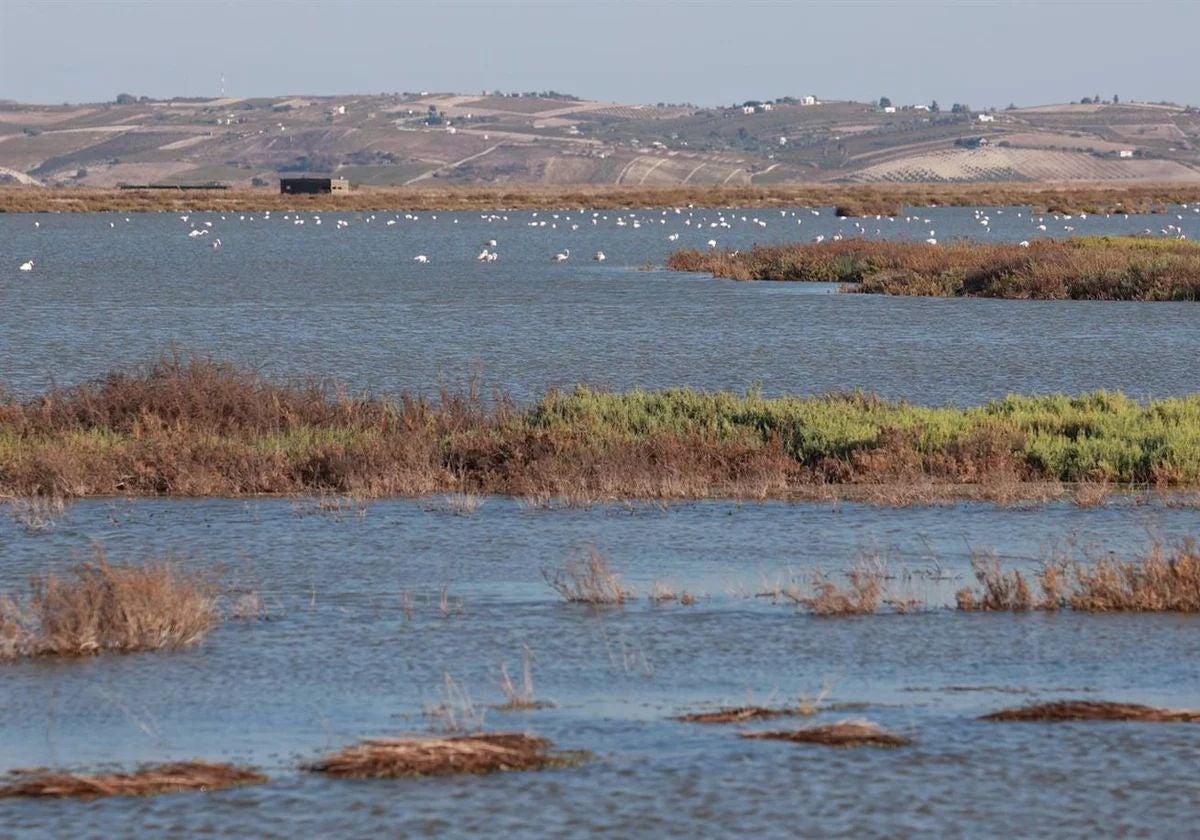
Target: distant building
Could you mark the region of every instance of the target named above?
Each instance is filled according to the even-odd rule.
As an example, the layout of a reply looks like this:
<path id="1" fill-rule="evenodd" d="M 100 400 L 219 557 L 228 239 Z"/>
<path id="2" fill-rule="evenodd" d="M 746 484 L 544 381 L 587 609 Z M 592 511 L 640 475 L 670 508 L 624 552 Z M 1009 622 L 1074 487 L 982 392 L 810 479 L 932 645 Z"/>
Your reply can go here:
<path id="1" fill-rule="evenodd" d="M 981 113 L 977 115 L 979 122 L 984 123 L 989 123 L 994 122 L 995 118 L 992 114 Z"/>
<path id="2" fill-rule="evenodd" d="M 280 179 L 280 193 L 285 194 L 324 194 L 336 192 L 348 192 L 350 187 L 349 180 L 342 178 L 320 177 L 288 177 Z"/>
<path id="3" fill-rule="evenodd" d="M 883 113 L 888 114 L 895 114 L 897 110 L 895 106 L 886 106 L 882 108 Z"/>
<path id="4" fill-rule="evenodd" d="M 960 147 L 971 148 L 979 148 L 989 146 L 989 139 L 985 137 L 975 137 L 973 138 L 959 138 L 955 140 L 955 145 Z"/>
<path id="5" fill-rule="evenodd" d="M 746 105 L 742 107 L 742 113 L 746 115 L 751 115 L 755 113 L 755 107 L 750 105 Z"/>
<path id="6" fill-rule="evenodd" d="M 805 106 L 809 106 L 818 104 L 818 101 L 816 97 L 812 95 L 806 95 L 800 98 L 800 104 Z"/>
<path id="7" fill-rule="evenodd" d="M 764 111 L 772 111 L 773 107 L 772 103 L 763 103 L 760 108 Z"/>
<path id="8" fill-rule="evenodd" d="M 923 104 L 917 104 L 912 106 L 912 109 L 916 111 L 923 111 L 927 112 L 930 111 L 930 106 Z"/>
<path id="9" fill-rule="evenodd" d="M 1123 149 L 1118 152 L 1119 158 L 1134 158 L 1134 151 L 1129 149 Z"/>

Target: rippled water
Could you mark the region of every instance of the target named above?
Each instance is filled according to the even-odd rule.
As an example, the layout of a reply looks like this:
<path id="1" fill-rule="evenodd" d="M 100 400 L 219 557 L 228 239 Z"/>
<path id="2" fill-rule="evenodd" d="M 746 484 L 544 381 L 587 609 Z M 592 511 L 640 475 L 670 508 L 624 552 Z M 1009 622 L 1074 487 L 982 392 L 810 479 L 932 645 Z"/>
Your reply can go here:
<path id="1" fill-rule="evenodd" d="M 427 834 L 690 836 L 751 832 L 768 836 L 990 835 L 997 824 L 1018 835 L 1187 834 L 1200 790 L 1200 727 L 1159 725 L 1001 725 L 976 719 L 989 711 L 1039 698 L 1090 697 L 1195 706 L 1200 693 L 1195 616 L 963 615 L 945 609 L 907 615 L 823 620 L 754 594 L 818 568 L 836 573 L 864 552 L 887 556 L 897 589 L 942 604 L 968 579 L 971 547 L 994 546 L 1014 564 L 1028 565 L 1073 541 L 1076 552 L 1143 549 L 1149 538 L 1178 539 L 1195 527 L 1195 511 L 1128 505 L 1086 510 L 1060 504 L 1024 511 L 977 505 L 899 511 L 854 505 L 696 504 L 668 509 L 531 510 L 494 498 L 472 516 L 454 516 L 434 502 L 384 501 L 364 510 L 318 513 L 309 501 L 161 501 L 80 503 L 49 532 L 29 535 L 7 520 L 2 528 L 5 588 L 86 555 L 91 539 L 101 539 L 116 560 L 187 550 L 190 564 L 226 567 L 226 581 L 262 592 L 270 620 L 228 621 L 192 651 L 5 665 L 0 690 L 1 770 L 30 765 L 79 766 L 197 757 L 255 763 L 274 777 L 269 785 L 230 792 L 83 803 L 0 801 L 4 832 L 68 836 L 253 836 Z M 536 693 L 555 708 L 525 713 L 485 712 L 489 728 L 536 730 L 564 748 L 592 750 L 596 758 L 581 768 L 480 778 L 353 783 L 306 776 L 298 763 L 364 737 L 425 730 L 444 672 L 465 685 L 480 708 L 500 701 L 499 662 L 517 670 L 525 645 L 532 654 Z M 738 739 L 739 728 L 675 723 L 669 717 L 710 703 L 787 702 L 825 689 L 827 703 L 865 704 L 820 715 L 818 722 L 864 715 L 915 738 L 915 746 L 894 751 L 840 750 Z M 643 596 L 621 609 L 597 612 L 559 602 L 540 574 L 593 542 L 644 596 L 655 580 L 698 594 L 696 606 L 652 606 Z M 442 587 L 448 586 L 449 616 L 438 606 Z"/>
<path id="2" fill-rule="evenodd" d="M 904 299 L 832 294 L 833 289 L 802 284 L 743 284 L 638 268 L 662 264 L 675 247 L 703 247 L 712 238 L 723 248 L 857 232 L 854 220 L 836 219 L 830 210 L 695 210 L 670 211 L 474 214 L 340 215 L 274 217 L 190 214 L 187 222 L 172 214 L 0 215 L 0 383 L 26 394 L 152 358 L 172 346 L 264 367 L 271 374 L 329 375 L 357 389 L 434 391 L 442 380 L 458 385 L 471 375 L 523 399 L 582 381 L 613 388 L 689 386 L 742 390 L 760 383 L 767 394 L 861 388 L 921 402 L 972 403 L 1014 392 L 1073 392 L 1110 387 L 1144 398 L 1200 390 L 1200 336 L 1193 304 Z M 1200 216 L 1191 207 L 1154 217 L 1037 218 L 1018 208 L 990 208 L 986 229 L 969 208 L 922 209 L 917 216 L 862 221 L 866 235 L 923 239 L 933 230 L 942 242 L 964 235 L 999 241 L 1045 236 L 1162 231 L 1171 223 L 1193 238 L 1200 236 Z M 474 259 L 490 238 L 498 240 L 499 262 L 480 264 Z M 36 270 L 20 274 L 16 265 L 32 257 Z M 569 247 L 571 259 L 558 265 L 551 256 Z M 602 264 L 590 259 L 598 249 L 608 257 Z"/>
<path id="3" fill-rule="evenodd" d="M 0 800 L 0 837 L 592 836 L 1023 836 L 1189 836 L 1200 799 L 1200 727 L 1126 724 L 1006 725 L 978 721 L 980 714 L 1037 699 L 1083 697 L 1200 707 L 1199 618 L 1162 615 L 974 615 L 939 609 L 908 615 L 820 620 L 755 594 L 821 569 L 836 575 L 863 554 L 885 558 L 896 594 L 944 605 L 970 580 L 970 552 L 991 547 L 1010 564 L 1030 565 L 1060 549 L 1091 556 L 1196 534 L 1196 510 L 1124 503 L 1097 508 L 970 505 L 895 510 L 848 504 L 695 505 L 543 511 L 492 498 L 473 516 L 455 516 L 441 500 L 397 500 L 321 512 L 312 500 L 92 501 L 76 504 L 48 531 L 33 534 L 0 517 L 0 592 L 87 557 L 95 539 L 118 561 L 173 555 L 264 595 L 269 619 L 225 622 L 200 646 L 183 652 L 5 664 L 0 672 L 0 771 L 37 765 L 86 769 L 189 757 L 252 763 L 272 775 L 270 785 L 212 794 L 74 803 Z M 149 359 L 172 346 L 263 367 L 269 374 L 330 375 L 356 389 L 426 391 L 471 375 L 526 400 L 551 385 L 680 386 L 806 393 L 857 387 L 925 403 L 970 403 L 1008 393 L 1118 388 L 1141 397 L 1200 391 L 1195 305 L 904 299 L 846 295 L 809 284 L 740 284 L 654 270 L 675 246 L 729 247 L 858 232 L 828 211 L 699 211 L 357 215 L 269 219 L 214 214 L 0 216 L 0 384 L 25 395 Z M 580 768 L 479 778 L 350 783 L 302 774 L 299 763 L 362 738 L 427 730 L 445 673 L 467 687 L 480 709 L 500 701 L 499 663 L 516 671 L 528 647 L 538 695 L 556 706 L 530 713 L 486 712 L 489 729 L 528 729 L 596 757 Z M 816 720 L 864 715 L 916 739 L 909 749 L 845 751 L 739 739 L 735 728 L 677 724 L 671 716 L 709 704 L 785 703 L 826 690 L 826 703 L 856 704 Z M 1044 234 L 1158 232 L 1169 223 L 1200 236 L 1194 207 L 1163 216 L 1040 220 L 1008 207 L 988 210 L 987 230 L 971 209 L 922 210 L 917 218 L 865 222 L 868 236 L 1018 239 Z M 594 544 L 642 595 L 623 609 L 595 612 L 559 602 L 541 575 Z M 652 606 L 644 596 L 656 580 L 700 596 L 696 606 Z M 479 265 L 474 256 L 493 237 L 501 260 Z"/>

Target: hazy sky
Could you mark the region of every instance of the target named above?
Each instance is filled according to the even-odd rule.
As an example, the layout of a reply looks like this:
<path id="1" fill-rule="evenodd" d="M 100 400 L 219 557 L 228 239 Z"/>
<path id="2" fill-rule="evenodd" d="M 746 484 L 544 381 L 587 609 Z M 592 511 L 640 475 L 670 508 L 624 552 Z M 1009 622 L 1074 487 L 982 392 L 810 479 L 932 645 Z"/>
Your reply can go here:
<path id="1" fill-rule="evenodd" d="M 689 101 L 704 105 L 808 93 L 832 99 L 961 102 L 980 107 L 1067 101 L 1094 95 L 1200 104 L 1200 0 L 1150 0 L 1109 2 L 894 0 L 826 2 L 697 2 L 658 0 L 369 2 L 365 0 L 0 0 L 0 99 L 50 103 L 112 100 L 119 91 L 156 97 L 218 95 L 223 73 L 228 95 L 334 94 L 398 91 L 560 90 L 587 98 L 628 102 Z"/>

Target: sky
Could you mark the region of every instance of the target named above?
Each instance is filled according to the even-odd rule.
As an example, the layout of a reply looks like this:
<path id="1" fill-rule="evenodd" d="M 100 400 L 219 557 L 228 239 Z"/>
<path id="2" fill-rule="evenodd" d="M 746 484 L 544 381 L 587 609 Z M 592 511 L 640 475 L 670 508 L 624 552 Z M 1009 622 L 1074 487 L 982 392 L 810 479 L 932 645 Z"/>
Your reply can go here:
<path id="1" fill-rule="evenodd" d="M 1040 0 L 857 0 L 794 2 L 678 0 L 526 0 L 389 0 L 0 0 L 0 98 L 47 104 L 112 101 L 119 92 L 155 97 L 220 95 L 222 82 L 229 96 L 323 95 L 404 91 L 556 90 L 589 99 L 635 103 L 682 102 L 710 105 L 811 93 L 826 99 L 874 100 L 885 95 L 897 103 L 960 102 L 979 108 L 1063 102 L 1094 96 L 1200 105 L 1200 0 Z"/>

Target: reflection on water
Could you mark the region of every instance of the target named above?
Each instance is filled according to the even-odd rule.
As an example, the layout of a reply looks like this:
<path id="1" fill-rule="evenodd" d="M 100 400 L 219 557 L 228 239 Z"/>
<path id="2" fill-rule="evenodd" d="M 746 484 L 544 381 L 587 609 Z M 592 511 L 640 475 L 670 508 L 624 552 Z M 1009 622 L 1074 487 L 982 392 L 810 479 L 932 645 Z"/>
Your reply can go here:
<path id="1" fill-rule="evenodd" d="M 91 538 L 102 540 L 115 560 L 184 552 L 189 563 L 225 566 L 226 579 L 262 592 L 270 619 L 226 622 L 201 646 L 186 652 L 5 665 L 0 690 L 1 769 L 44 764 L 78 766 L 198 757 L 255 763 L 275 777 L 270 785 L 209 795 L 76 803 L 0 801 L 4 832 L 67 836 L 169 835 L 259 836 L 499 833 L 522 836 L 613 834 L 691 836 L 751 831 L 766 836 L 990 834 L 997 824 L 1020 835 L 1186 834 L 1198 783 L 1194 759 L 1200 727 L 1158 725 L 1003 725 L 977 721 L 980 714 L 1030 699 L 1081 696 L 1194 707 L 1200 697 L 1194 616 L 966 615 L 944 610 L 908 615 L 819 620 L 754 595 L 775 581 L 844 568 L 863 553 L 885 556 L 898 584 L 942 602 L 968 580 L 971 548 L 992 547 L 1014 564 L 1031 565 L 1054 549 L 1138 551 L 1152 538 L 1176 539 L 1195 530 L 1195 511 L 1127 505 L 1085 510 L 1063 504 L 1016 511 L 982 504 L 896 511 L 861 506 L 703 503 L 668 509 L 527 510 L 511 500 L 488 499 L 474 516 L 455 516 L 423 501 L 373 503 L 362 517 L 287 501 L 93 501 L 75 505 L 51 531 L 34 536 L 3 520 L 1 589 L 86 555 Z M 591 749 L 598 757 L 580 769 L 481 778 L 355 784 L 300 776 L 297 761 L 362 737 L 423 729 L 445 672 L 466 686 L 479 706 L 500 702 L 499 663 L 518 668 L 524 645 L 532 652 L 536 694 L 556 707 L 531 713 L 485 712 L 489 728 L 534 730 L 566 748 Z M 689 726 L 667 718 L 706 703 L 785 702 L 824 689 L 830 702 L 868 704 L 862 711 L 827 713 L 817 721 L 862 714 L 917 739 L 911 749 L 842 751 L 737 739 L 737 728 Z M 643 595 L 624 609 L 597 612 L 558 602 L 540 574 L 593 542 Z M 643 597 L 655 580 L 700 594 L 697 606 L 653 606 Z M 444 615 L 438 603 L 443 585 L 462 607 Z M 1113 791 L 1139 797 L 1135 809 Z"/>

